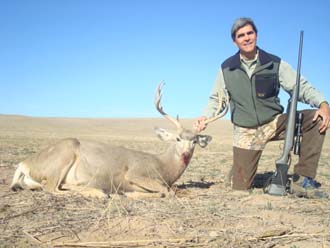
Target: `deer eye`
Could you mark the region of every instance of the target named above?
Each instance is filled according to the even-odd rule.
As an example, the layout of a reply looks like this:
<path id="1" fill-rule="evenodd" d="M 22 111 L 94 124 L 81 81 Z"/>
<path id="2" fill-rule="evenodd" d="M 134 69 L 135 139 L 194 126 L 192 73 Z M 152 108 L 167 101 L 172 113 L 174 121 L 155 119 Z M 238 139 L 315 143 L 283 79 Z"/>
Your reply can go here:
<path id="1" fill-rule="evenodd" d="M 177 142 L 180 142 L 181 140 L 178 136 L 176 139 Z"/>
<path id="2" fill-rule="evenodd" d="M 193 144 L 196 144 L 197 143 L 197 139 L 194 139 L 193 142 Z"/>

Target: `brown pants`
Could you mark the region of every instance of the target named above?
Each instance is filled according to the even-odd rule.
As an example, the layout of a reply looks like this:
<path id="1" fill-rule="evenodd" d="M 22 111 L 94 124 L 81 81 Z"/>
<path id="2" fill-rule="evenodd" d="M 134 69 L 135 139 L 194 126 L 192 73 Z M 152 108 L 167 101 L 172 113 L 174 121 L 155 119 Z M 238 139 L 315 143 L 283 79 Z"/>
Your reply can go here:
<path id="1" fill-rule="evenodd" d="M 312 121 L 316 110 L 303 110 L 304 117 L 302 127 L 302 133 L 303 135 L 301 143 L 301 151 L 298 163 L 294 165 L 294 173 L 304 176 L 315 178 L 322 147 L 324 141 L 325 133 L 320 134 L 319 130 L 320 120 L 314 122 Z M 233 157 L 232 180 L 232 188 L 236 190 L 245 190 L 250 188 L 257 171 L 258 163 L 262 154 L 262 150 L 249 150 L 236 147 L 233 147 Z M 282 114 L 279 118 L 277 124 L 275 136 L 270 141 L 283 139 L 283 132 L 285 131 L 287 118 L 287 114 Z"/>

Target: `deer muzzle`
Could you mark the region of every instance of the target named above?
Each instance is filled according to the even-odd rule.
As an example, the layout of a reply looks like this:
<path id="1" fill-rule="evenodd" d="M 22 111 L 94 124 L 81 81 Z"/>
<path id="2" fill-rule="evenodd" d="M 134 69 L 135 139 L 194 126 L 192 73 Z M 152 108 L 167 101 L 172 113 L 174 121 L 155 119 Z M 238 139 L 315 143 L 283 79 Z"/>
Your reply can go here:
<path id="1" fill-rule="evenodd" d="M 184 152 L 183 154 L 182 152 L 181 158 L 185 166 L 187 166 L 189 163 L 192 156 L 193 155 L 189 152 Z"/>

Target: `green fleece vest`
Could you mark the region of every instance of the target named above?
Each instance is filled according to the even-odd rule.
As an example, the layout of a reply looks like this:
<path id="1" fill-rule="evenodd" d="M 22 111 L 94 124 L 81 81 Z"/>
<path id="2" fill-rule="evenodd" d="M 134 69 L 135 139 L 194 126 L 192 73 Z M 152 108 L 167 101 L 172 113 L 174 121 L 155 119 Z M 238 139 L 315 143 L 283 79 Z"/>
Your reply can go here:
<path id="1" fill-rule="evenodd" d="M 255 69 L 250 78 L 241 66 L 240 56 L 238 52 L 233 56 L 229 58 L 222 64 L 222 68 L 225 84 L 230 97 L 231 119 L 234 124 L 243 127 L 256 127 L 272 121 L 276 115 L 284 112 L 278 96 L 280 87 L 279 80 L 279 67 L 281 59 L 258 48 L 259 52 L 259 58 Z"/>

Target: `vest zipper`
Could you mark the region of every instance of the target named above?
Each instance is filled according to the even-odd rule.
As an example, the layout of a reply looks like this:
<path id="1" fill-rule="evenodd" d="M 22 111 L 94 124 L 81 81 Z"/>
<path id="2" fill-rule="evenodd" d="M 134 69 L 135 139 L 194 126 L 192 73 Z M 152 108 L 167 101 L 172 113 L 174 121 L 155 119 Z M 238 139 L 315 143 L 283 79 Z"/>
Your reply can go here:
<path id="1" fill-rule="evenodd" d="M 254 77 L 255 73 L 254 71 L 251 75 L 251 78 L 249 78 L 248 74 L 242 69 L 241 69 L 245 74 L 248 78 L 250 83 L 251 89 L 251 95 L 253 106 L 255 112 L 255 116 L 257 121 L 258 126 L 260 126 L 260 120 L 259 120 L 257 111 L 256 106 L 256 98 L 254 97 L 255 89 L 253 88 L 253 84 L 252 77 Z"/>

